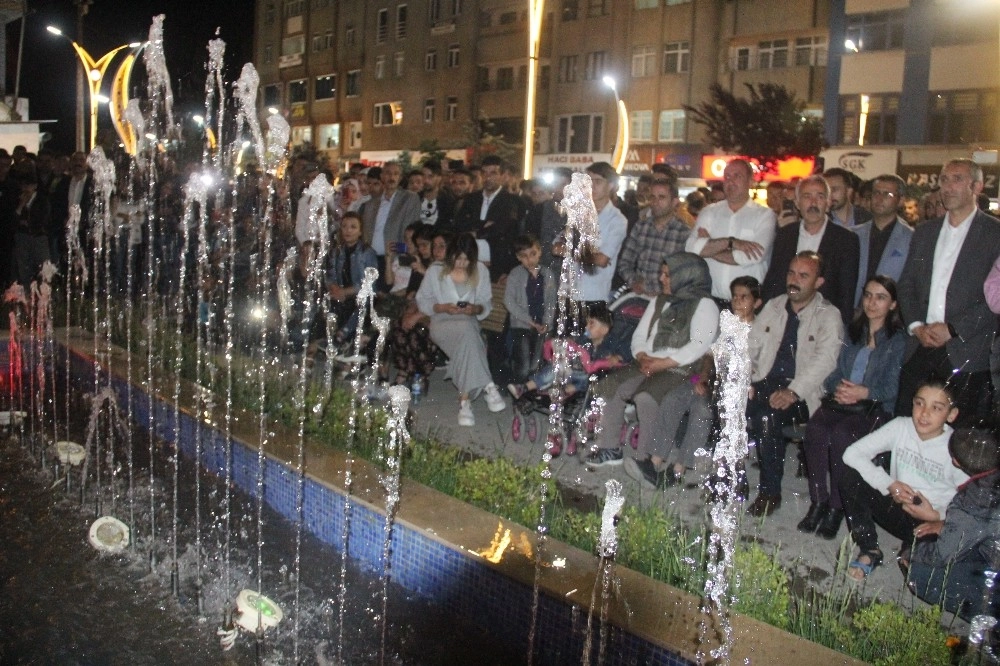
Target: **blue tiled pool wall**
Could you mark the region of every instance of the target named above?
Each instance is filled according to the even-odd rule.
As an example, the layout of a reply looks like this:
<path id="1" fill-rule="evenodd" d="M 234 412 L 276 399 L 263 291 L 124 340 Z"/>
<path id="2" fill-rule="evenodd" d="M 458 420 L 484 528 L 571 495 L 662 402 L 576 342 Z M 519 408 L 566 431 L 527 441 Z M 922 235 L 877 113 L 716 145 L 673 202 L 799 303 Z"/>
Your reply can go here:
<path id="1" fill-rule="evenodd" d="M 391 578 L 408 590 L 485 629 L 505 644 L 526 647 L 531 624 L 532 588 L 507 577 L 486 564 L 441 543 L 398 521 L 394 526 L 391 553 Z M 581 662 L 587 622 L 586 610 L 568 605 L 563 600 L 540 594 L 535 643 L 536 662 L 547 664 L 575 664 Z M 303 482 L 303 513 L 306 529 L 339 552 L 343 552 L 344 495 L 308 478 Z M 381 572 L 385 516 L 352 498 L 347 555 L 369 571 Z M 618 665 L 677 665 L 693 663 L 667 650 L 610 624 L 604 663 Z M 284 517 L 295 522 L 298 518 L 295 505 L 297 477 L 293 464 L 286 466 L 265 456 L 264 481 L 264 500 Z M 257 494 L 258 450 L 233 439 L 232 454 L 232 481 L 251 497 Z M 225 469 L 225 439 L 222 432 L 203 426 L 201 430 L 201 465 L 208 471 L 222 477 Z M 174 407 L 164 401 L 153 400 L 153 431 L 163 441 L 174 442 Z M 180 411 L 180 451 L 191 459 L 195 454 L 197 421 L 188 413 Z M 149 425 L 149 395 L 138 385 L 131 386 L 133 420 L 140 428 Z M 94 367 L 88 358 L 72 354 L 72 373 L 86 382 L 93 382 Z M 126 380 L 113 375 L 111 382 L 123 409 L 129 397 Z M 595 616 L 593 648 L 596 657 L 600 621 Z"/>

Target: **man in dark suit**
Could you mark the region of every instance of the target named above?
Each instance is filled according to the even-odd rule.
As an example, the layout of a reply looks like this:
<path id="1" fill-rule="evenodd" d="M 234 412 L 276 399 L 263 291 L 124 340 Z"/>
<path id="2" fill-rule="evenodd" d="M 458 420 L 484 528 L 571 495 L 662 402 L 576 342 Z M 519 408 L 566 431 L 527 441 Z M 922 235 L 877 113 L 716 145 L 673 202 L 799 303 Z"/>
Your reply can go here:
<path id="1" fill-rule="evenodd" d="M 518 197 L 502 187 L 503 161 L 499 157 L 491 155 L 483 159 L 481 169 L 483 180 L 483 189 L 468 195 L 463 201 L 454 219 L 455 232 L 471 232 L 479 239 L 486 240 L 490 247 L 490 277 L 492 282 L 497 282 L 518 264 L 513 248 L 513 242 L 519 232 L 522 207 Z"/>
<path id="2" fill-rule="evenodd" d="M 67 256 L 66 232 L 70 209 L 74 205 L 79 205 L 81 209 L 79 228 L 80 248 L 89 248 L 88 238 L 90 226 L 90 209 L 93 196 L 93 178 L 89 171 L 86 153 L 76 152 L 71 155 L 68 176 L 61 178 L 52 190 L 50 219 L 47 231 L 50 242 L 50 251 L 56 251 L 58 258 L 52 256 L 52 261 L 58 265 L 62 274 L 66 274 L 68 257 Z"/>
<path id="3" fill-rule="evenodd" d="M 398 162 L 391 161 L 383 165 L 380 176 L 383 189 L 381 195 L 365 203 L 363 210 L 363 233 L 365 243 L 374 249 L 377 256 L 380 275 L 384 278 L 386 265 L 397 251 L 396 244 L 404 241 L 404 229 L 411 223 L 420 220 L 420 198 L 416 193 L 400 188 L 402 169 Z"/>
<path id="4" fill-rule="evenodd" d="M 849 228 L 871 221 L 873 216 L 871 212 L 852 203 L 860 182 L 856 175 L 842 168 L 836 167 L 826 170 L 823 174 L 831 189 L 830 204 L 830 214 L 832 221 L 841 226 Z"/>
<path id="5" fill-rule="evenodd" d="M 943 166 L 938 183 L 946 212 L 944 218 L 924 223 L 915 230 L 898 288 L 900 310 L 910 333 L 896 407 L 897 415 L 910 415 L 917 385 L 927 376 L 936 375 L 947 378 L 953 389 L 961 423 L 974 424 L 988 417 L 991 409 L 990 351 L 997 329 L 997 320 L 986 303 L 983 286 L 994 262 L 1000 254 L 1000 222 L 976 208 L 976 198 L 984 186 L 982 167 L 967 159 L 953 159 Z"/>
<path id="6" fill-rule="evenodd" d="M 873 220 L 850 228 L 857 235 L 860 243 L 860 254 L 858 278 L 855 294 L 855 306 L 860 305 L 864 284 L 875 275 L 884 275 L 892 278 L 898 282 L 907 258 L 913 230 L 898 213 L 897 205 L 905 193 L 905 182 L 896 174 L 882 174 L 873 179 L 872 196 Z"/>
<path id="7" fill-rule="evenodd" d="M 823 282 L 819 292 L 839 310 L 844 324 L 849 323 L 853 317 L 855 292 L 859 262 L 859 241 L 857 236 L 847 229 L 829 221 L 830 189 L 823 176 L 814 175 L 800 181 L 796 187 L 796 203 L 801 216 L 799 222 L 782 227 L 776 233 L 772 256 L 761 293 L 765 301 L 785 293 L 787 273 L 792 260 L 800 251 L 816 251 L 823 259 Z"/>

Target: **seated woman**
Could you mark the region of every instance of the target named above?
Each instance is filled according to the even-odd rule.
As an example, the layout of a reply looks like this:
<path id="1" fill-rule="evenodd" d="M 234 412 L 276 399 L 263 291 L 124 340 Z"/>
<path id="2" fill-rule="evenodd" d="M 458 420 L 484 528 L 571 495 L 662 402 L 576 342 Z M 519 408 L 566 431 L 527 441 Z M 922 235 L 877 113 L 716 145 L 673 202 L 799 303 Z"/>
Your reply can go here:
<path id="1" fill-rule="evenodd" d="M 864 286 L 861 309 L 850 326 L 834 372 L 825 381 L 826 398 L 808 422 L 804 442 L 811 504 L 807 514 L 797 526 L 800 532 L 817 534 L 826 539 L 835 539 L 845 516 L 839 488 L 844 469 L 843 454 L 850 445 L 891 418 L 891 411 L 896 402 L 901 366 L 907 337 L 897 305 L 897 286 L 890 277 L 874 276 Z"/>
<path id="2" fill-rule="evenodd" d="M 462 426 L 475 426 L 475 420 L 470 403 L 480 392 L 484 393 L 488 407 L 493 412 L 503 411 L 506 405 L 491 377 L 479 323 L 490 313 L 492 292 L 488 271 L 478 260 L 478 249 L 475 238 L 471 234 L 463 233 L 454 237 L 448 247 L 445 259 L 441 264 L 433 264 L 427 271 L 416 296 L 416 302 L 421 312 L 430 317 L 430 338 L 449 358 L 446 377 L 452 379 L 458 389 L 460 404 L 458 424 Z"/>
<path id="3" fill-rule="evenodd" d="M 340 245 L 330 253 L 326 275 L 326 285 L 329 296 L 330 312 L 336 316 L 337 331 L 333 341 L 334 346 L 342 346 L 353 338 L 358 325 L 358 318 L 356 296 L 361 286 L 366 268 L 377 266 L 377 260 L 374 250 L 366 245 L 362 239 L 362 222 L 360 214 L 353 212 L 346 212 L 341 222 L 339 232 Z"/>
<path id="4" fill-rule="evenodd" d="M 430 319 L 417 308 L 415 296 L 431 263 L 443 261 L 447 244 L 448 233 L 435 229 L 433 225 L 422 225 L 413 237 L 416 251 L 405 293 L 406 302 L 400 317 L 392 322 L 389 334 L 389 356 L 397 371 L 394 383 L 411 386 L 416 375 L 420 373 L 423 392 L 426 396 L 429 377 L 435 367 L 435 361 L 439 351 L 436 345 L 431 341 L 429 329 Z"/>
<path id="5" fill-rule="evenodd" d="M 586 461 L 590 466 L 622 464 L 624 456 L 618 441 L 627 402 L 632 400 L 640 423 L 637 457 L 644 459 L 654 453 L 654 436 L 660 401 L 673 389 L 690 380 L 705 353 L 709 350 L 718 333 L 719 309 L 711 298 L 711 279 L 705 259 L 691 253 L 681 252 L 664 258 L 659 277 L 661 292 L 647 307 L 632 337 L 632 353 L 636 363 L 605 378 L 598 390 L 606 396 L 606 406 L 603 412 L 597 450 Z"/>

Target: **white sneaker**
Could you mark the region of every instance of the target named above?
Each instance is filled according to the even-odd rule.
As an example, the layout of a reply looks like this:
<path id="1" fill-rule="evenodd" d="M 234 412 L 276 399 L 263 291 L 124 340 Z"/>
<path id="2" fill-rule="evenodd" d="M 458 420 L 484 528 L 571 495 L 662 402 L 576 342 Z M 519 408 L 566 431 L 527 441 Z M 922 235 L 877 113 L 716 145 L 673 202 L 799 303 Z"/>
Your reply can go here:
<path id="1" fill-rule="evenodd" d="M 458 415 L 458 426 L 472 427 L 475 426 L 475 418 L 472 410 L 470 401 L 466 399 L 460 401 L 460 407 Z"/>
<path id="2" fill-rule="evenodd" d="M 500 394 L 497 386 L 492 382 L 485 387 L 484 392 L 485 397 L 488 407 L 491 412 L 498 412 L 502 411 L 506 408 L 506 404 L 503 398 Z"/>

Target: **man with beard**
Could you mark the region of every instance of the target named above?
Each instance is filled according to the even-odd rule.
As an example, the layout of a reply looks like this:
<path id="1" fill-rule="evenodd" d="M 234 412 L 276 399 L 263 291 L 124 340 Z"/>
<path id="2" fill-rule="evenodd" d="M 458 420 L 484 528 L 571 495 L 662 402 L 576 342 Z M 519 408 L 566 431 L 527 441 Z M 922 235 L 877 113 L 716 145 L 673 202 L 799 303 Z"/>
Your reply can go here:
<path id="1" fill-rule="evenodd" d="M 830 214 L 832 221 L 841 226 L 850 228 L 872 220 L 872 214 L 866 209 L 852 204 L 858 185 L 858 179 L 854 174 L 841 168 L 831 168 L 824 172 L 823 175 L 830 187 Z"/>
<path id="2" fill-rule="evenodd" d="M 819 292 L 840 311 L 845 326 L 853 317 L 860 249 L 858 237 L 846 228 L 829 222 L 830 190 L 828 183 L 822 176 L 814 175 L 800 181 L 796 187 L 796 202 L 800 215 L 800 222 L 780 228 L 776 234 L 771 262 L 763 284 L 762 295 L 766 302 L 786 292 L 786 277 L 793 257 L 804 251 L 813 251 L 823 257 L 822 283 Z"/>
<path id="3" fill-rule="evenodd" d="M 429 161 L 422 167 L 424 184 L 421 199 L 421 214 L 420 221 L 426 224 L 439 225 L 446 229 L 451 223 L 455 208 L 455 198 L 442 189 L 442 172 L 441 163 L 434 161 Z"/>
<path id="4" fill-rule="evenodd" d="M 990 312 L 984 292 L 984 284 L 1000 252 L 1000 225 L 995 218 L 977 209 L 976 198 L 984 185 L 982 168 L 969 159 L 954 159 L 945 164 L 939 177 L 940 195 L 947 213 L 944 217 L 918 226 L 913 235 L 908 256 L 899 281 L 899 307 L 911 336 L 904 358 L 896 407 L 897 416 L 910 415 L 917 386 L 929 376 L 938 375 L 948 378 L 962 424 L 974 425 L 988 416 L 991 408 L 990 351 L 997 329 L 997 317 Z"/>
<path id="5" fill-rule="evenodd" d="M 769 515 L 780 507 L 786 443 L 782 429 L 792 424 L 796 415 L 805 412 L 810 415 L 820 407 L 823 391 L 823 381 L 835 369 L 843 335 L 843 327 L 838 310 L 819 293 L 824 283 L 823 270 L 824 259 L 813 251 L 802 251 L 793 256 L 785 275 L 785 293 L 769 300 L 754 322 L 750 333 L 749 350 L 752 366 L 752 386 L 747 408 L 748 429 L 751 439 L 756 440 L 760 464 L 760 476 L 758 496 L 747 510 L 751 516 Z"/>

